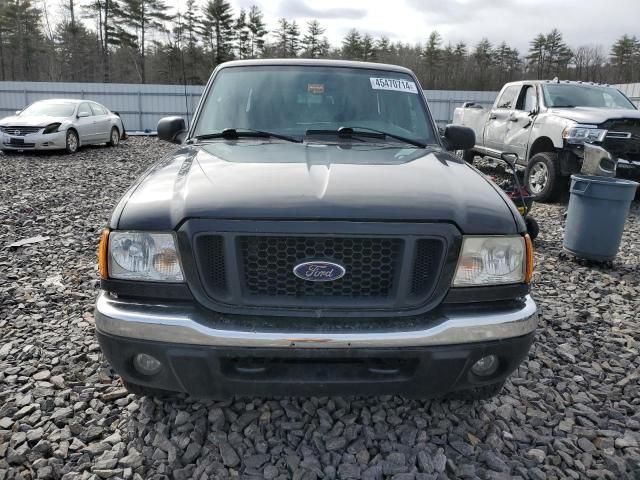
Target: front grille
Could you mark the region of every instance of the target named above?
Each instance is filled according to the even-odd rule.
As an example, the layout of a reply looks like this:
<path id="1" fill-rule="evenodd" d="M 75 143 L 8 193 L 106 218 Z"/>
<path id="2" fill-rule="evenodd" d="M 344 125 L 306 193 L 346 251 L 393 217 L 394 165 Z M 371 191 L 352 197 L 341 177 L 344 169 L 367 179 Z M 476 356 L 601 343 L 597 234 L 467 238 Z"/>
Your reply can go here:
<path id="1" fill-rule="evenodd" d="M 252 296 L 285 297 L 301 298 L 307 297 L 388 298 L 392 293 L 402 245 L 401 239 L 371 238 L 295 237 L 263 236 L 243 236 L 238 239 L 242 261 L 243 275 L 246 291 Z M 346 273 L 341 279 L 328 282 L 313 282 L 302 280 L 293 274 L 294 266 L 306 260 L 322 260 L 338 262 L 345 267 Z"/>
<path id="2" fill-rule="evenodd" d="M 44 127 L 17 126 L 16 126 L 4 126 L 0 127 L 0 131 L 15 136 L 23 136 L 36 133 L 43 129 Z"/>
<path id="3" fill-rule="evenodd" d="M 622 119 L 608 121 L 602 126 L 608 130 L 607 135 L 602 145 L 615 156 L 628 160 L 640 160 L 640 119 Z"/>
<path id="4" fill-rule="evenodd" d="M 282 314 L 303 315 L 306 310 L 339 315 L 343 312 L 366 312 L 376 316 L 385 311 L 414 310 L 426 305 L 440 292 L 439 282 L 445 265 L 451 268 L 447 259 L 447 237 L 433 235 L 427 230 L 444 229 L 449 227 L 422 227 L 427 233 L 417 235 L 404 225 L 399 225 L 397 230 L 405 232 L 396 236 L 378 235 L 371 231 L 365 233 L 345 232 L 330 235 L 295 231 L 289 234 L 248 231 L 237 232 L 204 232 L 195 234 L 193 243 L 196 264 L 204 292 L 212 302 L 211 309 L 253 311 L 266 312 L 270 315 Z M 321 261 L 337 263 L 346 269 L 343 277 L 330 281 L 311 281 L 297 277 L 293 268 L 307 261 Z M 291 224 L 285 224 L 283 230 L 291 229 Z"/>

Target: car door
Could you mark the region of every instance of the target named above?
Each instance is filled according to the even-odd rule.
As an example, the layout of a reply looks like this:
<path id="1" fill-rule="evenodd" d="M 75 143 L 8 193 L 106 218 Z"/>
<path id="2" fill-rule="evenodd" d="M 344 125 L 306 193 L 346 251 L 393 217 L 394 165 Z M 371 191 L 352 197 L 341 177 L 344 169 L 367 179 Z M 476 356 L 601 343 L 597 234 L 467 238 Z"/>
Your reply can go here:
<path id="1" fill-rule="evenodd" d="M 514 109 L 511 113 L 505 141 L 504 151 L 517 154 L 519 163 L 525 164 L 527 149 L 531 130 L 535 116 L 537 112 L 538 101 L 535 86 L 524 84 L 520 92 Z"/>
<path id="2" fill-rule="evenodd" d="M 105 142 L 109 141 L 110 137 L 110 128 L 111 124 L 108 112 L 105 108 L 98 104 L 91 101 L 90 105 L 93 112 L 94 117 L 96 134 L 95 141 L 98 142 Z"/>
<path id="3" fill-rule="evenodd" d="M 79 105 L 78 110 L 76 115 L 77 117 L 76 121 L 74 122 L 80 138 L 81 144 L 93 143 L 96 136 L 94 118 L 93 113 L 88 102 L 84 102 Z"/>
<path id="4" fill-rule="evenodd" d="M 495 151 L 487 153 L 499 153 L 504 151 L 505 139 L 510 121 L 510 117 L 519 93 L 521 89 L 521 85 L 510 85 L 503 90 L 491 111 L 490 111 L 484 133 L 484 144 L 487 149 Z"/>

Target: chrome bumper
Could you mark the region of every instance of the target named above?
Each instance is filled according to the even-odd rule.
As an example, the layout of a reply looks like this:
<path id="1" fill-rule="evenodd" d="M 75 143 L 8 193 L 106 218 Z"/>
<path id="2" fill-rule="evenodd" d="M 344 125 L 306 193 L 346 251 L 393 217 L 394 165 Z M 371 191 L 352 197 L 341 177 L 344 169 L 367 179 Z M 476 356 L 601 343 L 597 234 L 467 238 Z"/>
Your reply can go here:
<path id="1" fill-rule="evenodd" d="M 531 333 L 536 329 L 538 318 L 536 304 L 529 295 L 519 306 L 509 310 L 497 312 L 459 313 L 455 315 L 445 315 L 426 329 L 412 329 L 404 328 L 399 331 L 353 331 L 345 333 L 302 332 L 241 330 L 224 329 L 211 326 L 212 322 L 199 309 L 188 306 L 173 306 L 150 303 L 118 300 L 103 292 L 98 297 L 95 308 L 96 329 L 101 333 L 128 338 L 171 343 L 219 347 L 277 347 L 314 348 L 377 348 L 451 345 L 504 339 L 522 336 Z"/>

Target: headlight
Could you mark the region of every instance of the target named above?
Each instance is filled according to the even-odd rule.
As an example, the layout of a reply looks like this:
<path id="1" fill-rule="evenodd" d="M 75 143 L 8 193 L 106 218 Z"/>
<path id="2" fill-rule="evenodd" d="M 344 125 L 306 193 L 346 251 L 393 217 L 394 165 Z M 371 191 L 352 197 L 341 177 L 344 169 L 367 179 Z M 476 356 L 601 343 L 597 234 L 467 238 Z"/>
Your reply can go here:
<path id="1" fill-rule="evenodd" d="M 512 236 L 480 237 L 471 236 L 464 238 L 456 273 L 453 282 L 453 286 L 477 286 L 519 283 L 527 281 L 529 269 L 528 262 L 530 258 L 528 254 L 528 246 L 524 236 Z"/>
<path id="2" fill-rule="evenodd" d="M 607 133 L 607 130 L 595 128 L 595 126 L 585 125 L 575 125 L 577 126 L 566 127 L 563 131 L 562 137 L 570 144 L 581 144 L 587 142 L 589 143 L 594 142 L 599 142 L 603 141 Z"/>
<path id="3" fill-rule="evenodd" d="M 43 134 L 48 134 L 57 132 L 59 127 L 60 127 L 61 123 L 53 123 L 44 128 Z"/>
<path id="4" fill-rule="evenodd" d="M 108 236 L 108 274 L 110 278 L 118 279 L 171 282 L 183 282 L 183 276 L 174 237 L 172 233 L 154 233 L 119 231 L 111 231 Z"/>

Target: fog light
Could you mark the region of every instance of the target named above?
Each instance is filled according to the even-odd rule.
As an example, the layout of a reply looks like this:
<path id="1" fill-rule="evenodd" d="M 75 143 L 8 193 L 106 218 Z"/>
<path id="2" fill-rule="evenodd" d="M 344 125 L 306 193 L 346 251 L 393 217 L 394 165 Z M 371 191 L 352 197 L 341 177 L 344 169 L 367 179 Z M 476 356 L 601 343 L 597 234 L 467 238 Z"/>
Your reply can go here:
<path id="1" fill-rule="evenodd" d="M 161 362 L 153 356 L 147 354 L 141 353 L 135 356 L 133 362 L 135 369 L 140 373 L 146 375 L 153 375 L 159 372 L 162 366 Z"/>
<path id="2" fill-rule="evenodd" d="M 471 369 L 473 373 L 479 376 L 485 377 L 491 375 L 496 372 L 499 364 L 498 356 L 494 355 L 489 355 L 482 358 L 474 363 Z"/>

